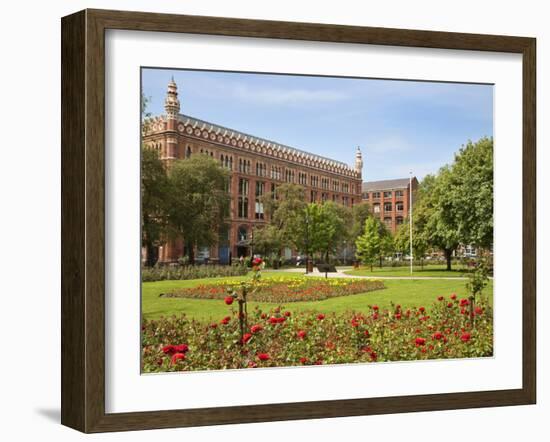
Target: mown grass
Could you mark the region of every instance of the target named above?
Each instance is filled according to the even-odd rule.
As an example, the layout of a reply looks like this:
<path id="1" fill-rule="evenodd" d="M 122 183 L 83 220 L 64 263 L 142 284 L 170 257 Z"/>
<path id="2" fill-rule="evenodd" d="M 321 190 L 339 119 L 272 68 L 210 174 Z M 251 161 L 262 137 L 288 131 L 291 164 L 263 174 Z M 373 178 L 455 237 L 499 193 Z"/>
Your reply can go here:
<path id="1" fill-rule="evenodd" d="M 343 271 L 347 274 L 359 276 L 393 276 L 434 277 L 466 277 L 468 272 L 467 269 L 461 265 L 455 265 L 451 271 L 446 270 L 446 265 L 430 265 L 422 267 L 420 266 L 413 266 L 413 274 L 410 273 L 410 267 L 378 267 L 374 266 L 372 270 L 368 267 L 360 267 L 359 269 Z"/>
<path id="2" fill-rule="evenodd" d="M 288 303 L 287 308 L 293 312 L 302 311 L 335 312 L 339 313 L 349 310 L 366 311 L 369 305 L 377 305 L 381 308 L 389 308 L 391 303 L 400 304 L 404 308 L 423 305 L 429 307 L 439 295 L 448 296 L 455 292 L 460 297 L 466 297 L 465 280 L 437 280 L 384 280 L 385 289 L 367 293 L 340 297 L 319 301 Z M 158 297 L 162 293 L 166 293 L 178 288 L 191 287 L 198 285 L 215 283 L 218 278 L 181 281 L 163 281 L 142 283 L 142 313 L 145 318 L 154 319 L 163 316 L 178 315 L 184 313 L 188 316 L 202 321 L 217 320 L 227 315 L 230 308 L 219 300 L 211 300 Z M 264 310 L 268 310 L 277 306 L 277 304 L 267 303 L 249 302 L 249 310 L 257 306 Z M 491 280 L 484 293 L 492 304 L 493 283 Z M 277 272 L 277 277 L 292 278 L 300 277 L 300 274 L 286 272 Z M 231 280 L 246 279 L 248 277 L 238 277 Z"/>

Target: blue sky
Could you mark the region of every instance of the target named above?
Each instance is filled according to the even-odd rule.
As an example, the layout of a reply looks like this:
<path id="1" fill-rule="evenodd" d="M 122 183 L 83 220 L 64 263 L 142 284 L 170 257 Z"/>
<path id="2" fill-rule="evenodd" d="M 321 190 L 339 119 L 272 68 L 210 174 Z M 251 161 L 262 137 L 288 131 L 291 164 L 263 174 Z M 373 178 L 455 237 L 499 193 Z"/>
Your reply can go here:
<path id="1" fill-rule="evenodd" d="M 181 106 L 181 113 L 347 163 L 353 165 L 357 146 L 361 147 L 364 162 L 363 179 L 367 181 L 408 177 L 409 169 L 420 179 L 429 173 L 435 173 L 442 166 L 452 161 L 455 152 L 469 140 L 493 135 L 493 86 L 487 85 L 343 78 L 155 69 L 142 69 L 142 90 L 150 100 L 148 111 L 155 115 L 164 113 L 163 104 L 167 85 L 172 75 L 177 84 Z"/>

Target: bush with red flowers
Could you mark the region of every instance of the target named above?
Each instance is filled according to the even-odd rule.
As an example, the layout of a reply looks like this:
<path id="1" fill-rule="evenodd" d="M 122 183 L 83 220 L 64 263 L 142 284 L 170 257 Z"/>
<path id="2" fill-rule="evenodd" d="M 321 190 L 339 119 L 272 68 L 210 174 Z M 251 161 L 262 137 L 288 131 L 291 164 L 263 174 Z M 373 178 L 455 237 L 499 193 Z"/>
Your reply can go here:
<path id="1" fill-rule="evenodd" d="M 402 311 L 400 306 L 393 306 L 389 309 L 372 306 L 363 311 L 321 313 L 314 311 L 291 311 L 280 306 L 266 311 L 257 307 L 248 312 L 248 327 L 242 337 L 238 321 L 227 315 L 213 323 L 188 319 L 185 315 L 144 321 L 142 325 L 142 372 L 210 370 L 352 363 L 369 363 L 405 360 L 486 357 L 493 355 L 493 315 L 491 305 L 481 298 L 475 302 L 481 313 L 475 312 L 475 320 L 469 315 L 461 314 L 460 299 L 455 296 L 447 297 L 444 303 L 435 298 L 433 305 L 424 307 L 421 314 L 419 308 Z"/>

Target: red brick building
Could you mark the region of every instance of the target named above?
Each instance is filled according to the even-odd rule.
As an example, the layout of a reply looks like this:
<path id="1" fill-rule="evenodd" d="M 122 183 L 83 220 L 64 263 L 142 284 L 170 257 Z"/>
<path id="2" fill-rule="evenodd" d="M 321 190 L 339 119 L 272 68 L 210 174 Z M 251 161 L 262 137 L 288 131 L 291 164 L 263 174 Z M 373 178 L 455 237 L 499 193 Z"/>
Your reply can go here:
<path id="1" fill-rule="evenodd" d="M 395 233 L 399 225 L 403 224 L 404 220 L 409 216 L 410 204 L 410 181 L 408 177 L 402 179 L 398 179 L 364 182 L 362 186 L 362 199 L 370 204 L 372 213 L 381 220 L 392 233 Z M 418 182 L 416 177 L 412 177 L 412 184 L 413 204 L 414 202 L 414 196 L 418 186 Z"/>
<path id="2" fill-rule="evenodd" d="M 208 155 L 219 161 L 220 165 L 231 172 L 230 185 L 231 202 L 229 228 L 220 234 L 218 245 L 209 248 L 201 247 L 197 252 L 197 258 L 207 258 L 213 262 L 228 263 L 233 258 L 250 255 L 254 229 L 268 223 L 259 197 L 269 192 L 275 192 L 278 185 L 287 182 L 304 186 L 307 202 L 333 201 L 350 207 L 361 201 L 362 180 L 361 176 L 363 164 L 361 153 L 358 147 L 354 168 L 344 163 L 208 122 L 180 113 L 180 105 L 176 83 L 172 80 L 169 84 L 165 102 L 165 114 L 148 119 L 142 141 L 147 147 L 158 150 L 162 160 L 168 163 L 177 159 L 185 159 L 197 154 Z M 159 262 L 173 262 L 185 254 L 182 241 L 170 241 L 159 248 Z M 288 259 L 293 252 L 285 249 L 284 254 Z"/>

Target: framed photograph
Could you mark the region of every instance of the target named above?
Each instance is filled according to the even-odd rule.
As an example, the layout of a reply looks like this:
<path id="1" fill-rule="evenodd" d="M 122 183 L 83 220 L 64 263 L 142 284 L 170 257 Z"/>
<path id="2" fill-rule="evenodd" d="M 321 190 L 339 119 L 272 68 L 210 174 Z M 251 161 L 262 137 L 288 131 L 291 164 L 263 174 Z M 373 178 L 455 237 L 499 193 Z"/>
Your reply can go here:
<path id="1" fill-rule="evenodd" d="M 62 423 L 85 433 L 530 404 L 536 401 L 536 173 L 535 38 L 98 10 L 87 10 L 62 18 Z"/>

